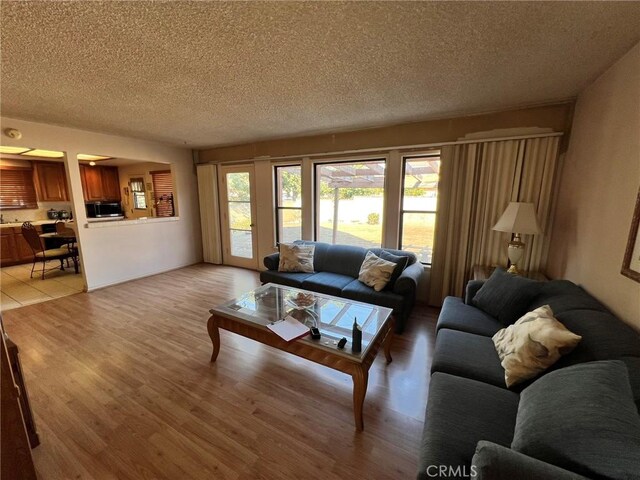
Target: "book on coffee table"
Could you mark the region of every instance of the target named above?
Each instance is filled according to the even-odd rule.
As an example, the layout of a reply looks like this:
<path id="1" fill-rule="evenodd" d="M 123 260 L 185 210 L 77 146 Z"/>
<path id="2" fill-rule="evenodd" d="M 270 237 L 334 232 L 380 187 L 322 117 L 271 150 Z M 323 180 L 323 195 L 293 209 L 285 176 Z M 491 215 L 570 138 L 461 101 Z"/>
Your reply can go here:
<path id="1" fill-rule="evenodd" d="M 289 315 L 282 320 L 267 325 L 267 327 L 287 342 L 300 338 L 306 335 L 310 332 L 308 327 Z"/>

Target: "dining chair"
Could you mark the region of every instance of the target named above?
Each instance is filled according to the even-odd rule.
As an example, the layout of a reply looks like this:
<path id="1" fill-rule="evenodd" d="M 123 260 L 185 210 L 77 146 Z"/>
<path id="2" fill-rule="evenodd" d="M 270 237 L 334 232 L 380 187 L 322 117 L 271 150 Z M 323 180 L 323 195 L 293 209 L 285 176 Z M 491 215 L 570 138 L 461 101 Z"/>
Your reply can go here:
<path id="1" fill-rule="evenodd" d="M 44 246 L 35 227 L 29 222 L 24 222 L 21 228 L 21 233 L 30 247 L 34 255 L 32 268 L 30 278 L 33 278 L 33 273 L 38 262 L 42 262 L 41 280 L 45 278 L 45 272 L 56 270 L 57 267 L 46 269 L 46 262 L 52 260 L 60 260 L 60 270 L 64 270 L 64 260 L 70 258 L 76 263 L 76 259 L 72 251 L 67 246 L 48 250 Z"/>
<path id="2" fill-rule="evenodd" d="M 66 236 L 69 241 L 66 244 L 72 254 L 72 258 L 74 262 L 75 273 L 79 273 L 79 252 L 77 242 L 76 231 L 68 226 L 64 221 L 59 221 L 55 223 L 56 229 L 56 233 L 59 235 Z"/>

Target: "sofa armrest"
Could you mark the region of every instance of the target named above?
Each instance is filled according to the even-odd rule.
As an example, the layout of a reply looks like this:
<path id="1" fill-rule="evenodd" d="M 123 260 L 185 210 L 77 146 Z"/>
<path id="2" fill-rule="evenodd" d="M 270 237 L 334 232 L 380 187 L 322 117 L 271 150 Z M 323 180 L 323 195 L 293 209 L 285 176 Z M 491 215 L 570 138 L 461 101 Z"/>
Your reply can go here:
<path id="1" fill-rule="evenodd" d="M 474 297 L 478 291 L 484 284 L 484 280 L 471 280 L 467 283 L 464 302 L 468 305 L 472 305 L 472 301 Z"/>
<path id="2" fill-rule="evenodd" d="M 410 294 L 416 291 L 419 280 L 423 273 L 425 267 L 419 262 L 415 262 L 404 269 L 403 271 L 396 281 L 393 289 L 394 293 L 401 294 L 401 295 Z"/>
<path id="3" fill-rule="evenodd" d="M 530 480 L 545 478 L 559 480 L 587 480 L 585 477 L 556 466 L 515 451 L 509 448 L 486 441 L 479 441 L 472 460 L 471 471 L 472 478 L 479 480 L 509 480 L 513 479 Z"/>
<path id="4" fill-rule="evenodd" d="M 278 270 L 279 262 L 279 253 L 273 253 L 273 254 L 266 256 L 263 261 L 265 267 L 269 270 L 277 271 Z"/>

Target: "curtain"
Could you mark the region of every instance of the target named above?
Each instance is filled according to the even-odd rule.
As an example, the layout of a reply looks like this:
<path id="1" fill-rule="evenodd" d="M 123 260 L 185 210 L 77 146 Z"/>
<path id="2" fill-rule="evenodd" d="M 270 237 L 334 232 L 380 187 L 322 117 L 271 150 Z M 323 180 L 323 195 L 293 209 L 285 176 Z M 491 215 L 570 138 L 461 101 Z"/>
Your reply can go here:
<path id="1" fill-rule="evenodd" d="M 551 213 L 553 186 L 557 161 L 558 137 L 544 137 L 540 138 L 454 145 L 442 147 L 438 203 L 429 296 L 429 304 L 440 305 L 447 295 L 462 296 L 466 283 L 470 279 L 474 265 L 506 265 L 508 234 L 491 230 L 510 201 L 531 202 L 535 204 L 539 221 L 544 231 L 541 235 L 525 237 L 526 251 L 521 266 L 526 270 L 538 270 L 546 260 Z"/>

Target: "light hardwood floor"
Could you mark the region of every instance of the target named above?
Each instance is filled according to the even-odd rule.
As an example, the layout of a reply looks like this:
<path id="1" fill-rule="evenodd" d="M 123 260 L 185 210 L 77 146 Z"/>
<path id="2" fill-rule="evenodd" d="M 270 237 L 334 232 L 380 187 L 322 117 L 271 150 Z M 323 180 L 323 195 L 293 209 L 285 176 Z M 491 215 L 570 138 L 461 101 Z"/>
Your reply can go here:
<path id="1" fill-rule="evenodd" d="M 383 354 L 372 364 L 364 409 L 365 432 L 357 433 L 353 425 L 351 377 L 222 330 L 221 351 L 216 363 L 210 365 L 211 345 L 206 326 L 209 308 L 259 285 L 257 272 L 201 264 L 89 293 L 83 293 L 9 311 L 4 316 L 6 331 L 21 349 L 23 366 L 42 443 L 32 452 L 40 479 L 314 479 L 402 479 L 415 477 L 435 332 L 437 310 L 417 306 L 405 333 L 393 339 L 393 363 L 386 365 Z"/>

